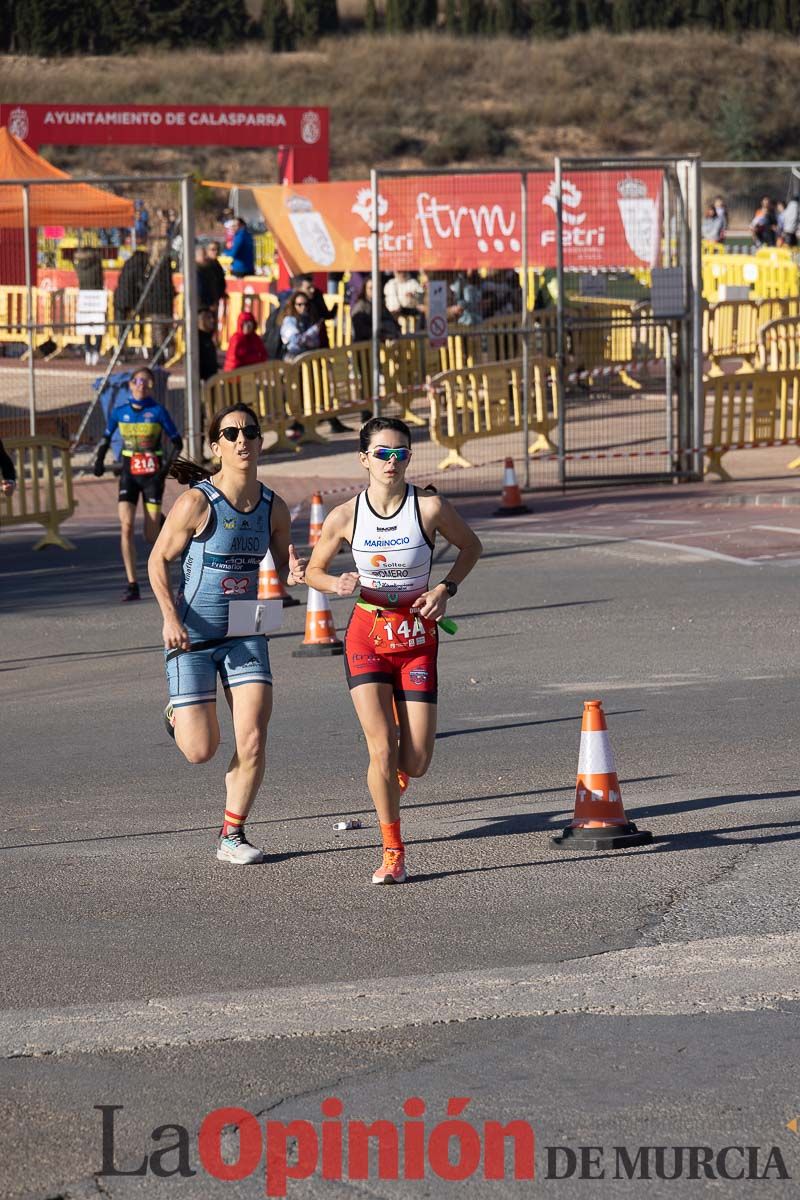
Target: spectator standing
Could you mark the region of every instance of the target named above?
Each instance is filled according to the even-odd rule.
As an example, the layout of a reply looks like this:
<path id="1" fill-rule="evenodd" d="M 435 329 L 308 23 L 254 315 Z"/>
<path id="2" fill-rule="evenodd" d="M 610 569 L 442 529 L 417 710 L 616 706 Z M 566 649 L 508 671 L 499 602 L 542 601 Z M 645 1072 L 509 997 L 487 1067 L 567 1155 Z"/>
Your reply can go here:
<path id="1" fill-rule="evenodd" d="M 197 244 L 195 250 L 195 256 L 198 296 L 199 303 L 204 308 L 216 308 L 216 278 L 213 274 L 210 261 L 207 256 L 206 248 L 201 244 Z"/>
<path id="2" fill-rule="evenodd" d="M 225 371 L 231 371 L 247 366 L 267 361 L 268 356 L 262 339 L 257 335 L 255 318 L 251 312 L 242 311 L 239 316 L 237 324 L 237 330 L 231 338 L 226 354 L 224 366 Z"/>
<path id="3" fill-rule="evenodd" d="M 369 277 L 364 280 L 358 297 L 351 311 L 353 341 L 358 342 L 369 341 L 372 337 L 372 317 L 373 299 L 372 279 Z M 398 322 L 382 301 L 379 335 L 381 341 L 392 340 L 401 337 L 401 330 Z"/>
<path id="4" fill-rule="evenodd" d="M 150 220 L 148 211 L 141 199 L 134 200 L 135 219 L 134 228 L 134 236 L 137 243 L 141 241 L 147 241 L 149 236 L 150 229 L 149 228 Z"/>
<path id="5" fill-rule="evenodd" d="M 303 294 L 308 300 L 308 313 L 312 322 L 320 324 L 320 348 L 328 348 L 330 344 L 325 322 L 332 317 L 323 295 L 316 286 L 311 275 L 306 274 L 293 277 L 291 282 L 294 290 Z"/>
<path id="6" fill-rule="evenodd" d="M 777 219 L 770 197 L 764 196 L 750 224 L 751 233 L 756 246 L 774 246 L 776 242 Z"/>
<path id="7" fill-rule="evenodd" d="M 78 279 L 78 286 L 80 291 L 102 291 L 104 287 L 102 260 L 100 249 L 92 246 L 86 246 L 77 248 L 74 256 L 73 263 Z M 101 337 L 95 334 L 85 334 L 84 339 L 86 365 L 94 365 L 98 364 Z"/>
<path id="8" fill-rule="evenodd" d="M 782 242 L 785 246 L 794 247 L 798 246 L 798 228 L 800 224 L 800 193 L 794 192 L 786 206 L 783 215 Z"/>
<path id="9" fill-rule="evenodd" d="M 717 196 L 714 200 L 714 206 L 716 214 L 720 219 L 722 223 L 719 241 L 724 241 L 729 227 L 729 216 L 726 202 L 722 196 Z"/>
<path id="10" fill-rule="evenodd" d="M 206 249 L 206 256 L 209 278 L 214 281 L 212 285 L 215 296 L 211 307 L 217 308 L 220 301 L 227 300 L 227 291 L 225 270 L 219 260 L 220 245 L 218 241 L 210 241 Z"/>
<path id="11" fill-rule="evenodd" d="M 461 311 L 457 318 L 457 323 L 461 325 L 473 325 L 480 324 L 483 320 L 483 303 L 482 288 L 479 273 L 475 270 L 459 274 L 452 286 L 452 292 Z"/>
<path id="12" fill-rule="evenodd" d="M 135 250 L 123 265 L 119 275 L 114 295 L 114 308 L 115 320 L 123 324 L 132 314 L 136 308 L 149 274 L 149 254 L 147 241 L 137 245 Z"/>
<path id="13" fill-rule="evenodd" d="M 284 348 L 284 358 L 290 360 L 305 352 L 320 348 L 322 322 L 314 322 L 311 316 L 309 297 L 302 292 L 295 291 L 284 307 L 278 319 L 279 323 L 281 341 Z"/>
<path id="14" fill-rule="evenodd" d="M 199 310 L 198 315 L 199 372 L 201 381 L 206 381 L 219 372 L 219 366 L 217 348 L 215 340 L 216 326 L 216 310 L 206 307 Z"/>
<path id="15" fill-rule="evenodd" d="M 418 316 L 425 313 L 425 291 L 420 281 L 409 272 L 397 271 L 387 282 L 384 289 L 384 298 L 387 309 L 395 316 Z"/>
<path id="16" fill-rule="evenodd" d="M 724 241 L 724 228 L 723 219 L 719 214 L 714 204 L 710 203 L 706 206 L 701 226 L 702 238 L 707 241 L 716 243 Z"/>
<path id="17" fill-rule="evenodd" d="M 253 238 L 243 218 L 237 218 L 237 229 L 231 247 L 232 262 L 231 273 L 234 277 L 239 278 L 253 275 L 255 271 L 255 252 Z"/>

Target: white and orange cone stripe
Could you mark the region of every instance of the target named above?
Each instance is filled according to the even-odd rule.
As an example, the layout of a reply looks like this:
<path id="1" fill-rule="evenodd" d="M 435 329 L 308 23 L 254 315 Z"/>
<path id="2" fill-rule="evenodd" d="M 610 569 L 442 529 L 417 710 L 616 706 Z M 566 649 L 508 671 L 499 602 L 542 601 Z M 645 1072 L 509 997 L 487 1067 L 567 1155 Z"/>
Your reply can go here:
<path id="1" fill-rule="evenodd" d="M 325 594 L 308 587 L 308 594 L 304 641 L 291 654 L 296 657 L 323 655 L 339 655 L 343 653 L 343 643 L 336 635 L 335 625 L 328 598 Z"/>
<path id="2" fill-rule="evenodd" d="M 321 535 L 322 527 L 325 517 L 325 508 L 323 503 L 321 494 L 316 492 L 312 495 L 310 511 L 309 534 L 309 546 L 314 547 L 317 543 Z"/>
<path id="3" fill-rule="evenodd" d="M 621 793 L 614 758 L 601 701 L 585 701 L 582 725 L 576 787 L 576 804 L 572 828 L 593 828 L 609 826 L 625 826 L 629 824 L 622 803 Z"/>
<path id="4" fill-rule="evenodd" d="M 500 507 L 494 515 L 516 515 L 530 511 L 523 503 L 515 472 L 513 459 L 507 456 L 504 467 L 504 481 Z"/>
<path id="5" fill-rule="evenodd" d="M 283 599 L 286 593 L 279 579 L 271 552 L 267 551 L 259 566 L 258 586 L 257 599 Z"/>

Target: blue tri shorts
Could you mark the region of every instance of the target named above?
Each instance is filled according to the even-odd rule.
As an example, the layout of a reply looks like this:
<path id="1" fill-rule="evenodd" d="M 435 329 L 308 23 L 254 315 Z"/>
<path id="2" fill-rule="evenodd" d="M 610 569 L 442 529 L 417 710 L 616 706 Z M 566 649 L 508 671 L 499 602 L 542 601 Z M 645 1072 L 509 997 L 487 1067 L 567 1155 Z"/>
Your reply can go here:
<path id="1" fill-rule="evenodd" d="M 199 642 L 189 651 L 165 650 L 165 664 L 170 701 L 175 708 L 216 701 L 216 683 L 218 674 L 225 689 L 252 683 L 273 684 L 269 658 L 268 639 L 262 634 L 250 636 L 240 636 L 206 642 Z"/>

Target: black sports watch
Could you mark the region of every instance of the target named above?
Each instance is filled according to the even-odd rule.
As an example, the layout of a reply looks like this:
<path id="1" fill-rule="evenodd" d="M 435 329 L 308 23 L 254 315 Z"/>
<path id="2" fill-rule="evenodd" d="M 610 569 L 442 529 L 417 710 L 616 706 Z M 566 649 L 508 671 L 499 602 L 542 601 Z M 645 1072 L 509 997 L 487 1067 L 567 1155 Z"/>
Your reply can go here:
<path id="1" fill-rule="evenodd" d="M 458 588 L 458 584 L 451 580 L 445 580 L 441 581 L 442 585 L 446 588 L 449 598 L 453 598 L 457 594 Z"/>

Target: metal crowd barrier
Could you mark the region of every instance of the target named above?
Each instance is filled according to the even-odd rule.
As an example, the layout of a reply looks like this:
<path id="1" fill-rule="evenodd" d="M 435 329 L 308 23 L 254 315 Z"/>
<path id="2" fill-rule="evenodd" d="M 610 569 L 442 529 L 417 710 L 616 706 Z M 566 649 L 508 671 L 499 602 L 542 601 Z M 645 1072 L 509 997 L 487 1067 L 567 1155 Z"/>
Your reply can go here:
<path id="1" fill-rule="evenodd" d="M 429 380 L 428 388 L 430 403 L 430 435 L 434 442 L 449 450 L 437 467 L 442 471 L 454 466 L 467 468 L 473 465 L 461 452 L 468 441 L 522 431 L 524 414 L 522 361 L 515 360 L 498 363 L 487 363 L 440 373 Z M 537 436 L 527 451 L 533 455 L 543 450 L 553 451 L 555 447 L 548 436 L 558 422 L 559 399 L 556 363 L 551 360 L 532 358 L 529 363 L 530 388 L 529 403 L 529 427 Z"/>
<path id="2" fill-rule="evenodd" d="M 758 364 L 760 368 L 772 371 L 800 370 L 800 316 L 791 316 L 769 321 L 761 326 L 759 330 Z"/>
<path id="3" fill-rule="evenodd" d="M 729 449 L 754 443 L 768 444 L 797 439 L 800 434 L 800 376 L 794 370 L 775 370 L 716 376 L 706 380 L 706 413 L 710 415 L 710 438 L 705 450 L 707 458 L 705 473 L 714 473 L 727 482 L 731 477 L 722 464 L 722 459 Z M 790 466 L 800 465 L 798 460 Z"/>
<path id="4" fill-rule="evenodd" d="M 60 533 L 58 525 L 72 515 L 75 505 L 69 443 L 65 440 L 40 436 L 21 438 L 11 438 L 4 445 L 15 465 L 18 486 L 9 497 L 0 496 L 0 528 L 39 523 L 46 532 L 33 547 L 36 551 L 48 546 L 56 546 L 66 550 L 75 549 L 74 544 Z"/>

